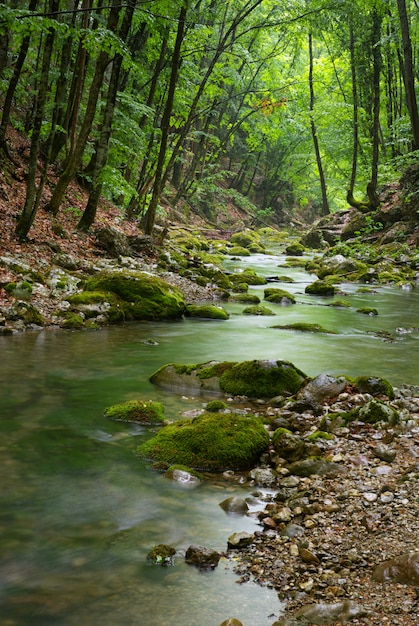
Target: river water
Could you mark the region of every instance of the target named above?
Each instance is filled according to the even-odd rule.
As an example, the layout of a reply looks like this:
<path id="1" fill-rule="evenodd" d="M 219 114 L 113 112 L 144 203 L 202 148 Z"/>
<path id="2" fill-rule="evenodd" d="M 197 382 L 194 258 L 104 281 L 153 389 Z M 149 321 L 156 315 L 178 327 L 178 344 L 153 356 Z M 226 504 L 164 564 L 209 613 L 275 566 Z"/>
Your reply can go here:
<path id="1" fill-rule="evenodd" d="M 41 331 L 0 338 L 0 553 L 0 626 L 216 626 L 230 616 L 241 620 L 245 626 L 270 626 L 283 610 L 274 591 L 250 583 L 238 584 L 233 562 L 223 558 L 213 572 L 201 572 L 178 556 L 171 567 L 150 566 L 145 555 L 157 543 L 170 543 L 181 553 L 193 543 L 225 551 L 228 536 L 236 531 L 261 529 L 251 517 L 227 516 L 218 504 L 233 493 L 247 497 L 253 489 L 233 482 L 208 483 L 194 490 L 182 488 L 152 471 L 133 452 L 151 433 L 139 427 L 111 422 L 103 418 L 104 407 L 130 399 L 152 399 L 164 402 L 167 418 L 176 419 L 182 412 L 202 406 L 205 398 L 177 396 L 153 387 L 147 379 L 156 369 L 169 362 L 195 363 L 210 360 L 286 359 L 313 377 L 320 373 L 385 376 L 395 385 L 419 383 L 417 371 L 418 331 L 418 290 L 406 291 L 398 287 L 377 287 L 373 294 L 357 294 L 358 284 L 340 286 L 353 307 L 345 309 L 324 306 L 332 300 L 304 295 L 304 287 L 316 278 L 299 269 L 281 268 L 284 258 L 276 255 L 255 255 L 225 264 L 231 272 L 249 266 L 265 276 L 284 275 L 294 278 L 294 283 L 270 285 L 285 288 L 295 295 L 298 304 L 286 307 L 268 304 L 277 317 L 242 316 L 243 304 L 225 303 L 231 319 L 222 322 L 185 319 L 181 322 L 135 324 L 89 332 Z M 270 328 L 274 324 L 286 324 L 298 321 L 315 322 L 338 334 L 307 334 Z M 379 316 L 371 317 L 355 312 L 361 306 L 377 307 Z M 394 335 L 391 341 L 380 336 L 383 331 Z M 263 297 L 263 286 L 250 289 Z"/>

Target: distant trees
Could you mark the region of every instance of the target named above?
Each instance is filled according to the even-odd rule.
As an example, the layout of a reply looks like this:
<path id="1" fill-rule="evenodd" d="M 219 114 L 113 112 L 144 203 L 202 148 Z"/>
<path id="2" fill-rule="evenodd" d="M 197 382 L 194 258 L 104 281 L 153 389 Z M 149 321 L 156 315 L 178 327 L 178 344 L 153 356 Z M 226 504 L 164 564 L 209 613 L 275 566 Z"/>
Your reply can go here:
<path id="1" fill-rule="evenodd" d="M 273 221 L 287 219 L 293 210 L 310 206 L 317 215 L 346 206 L 346 189 L 368 188 L 370 207 L 375 207 L 377 185 L 398 173 L 419 145 L 419 124 L 414 63 L 418 34 L 413 18 L 417 9 L 412 0 L 376 0 L 327 3 L 323 0 L 300 0 L 291 4 L 285 0 L 239 0 L 233 4 L 214 0 L 145 0 L 140 3 L 135 0 L 46 0 L 29 0 L 22 9 L 22 3 L 6 0 L 0 8 L 0 158 L 14 162 L 7 139 L 10 126 L 28 134 L 27 194 L 16 229 L 17 237 L 26 238 L 40 205 L 56 216 L 65 202 L 68 184 L 76 178 L 86 186 L 90 196 L 77 226 L 86 231 L 93 226 L 100 197 L 106 197 L 121 205 L 129 219 L 138 219 L 150 234 L 158 218 L 163 193 L 173 204 L 186 205 L 215 221 L 224 201 L 250 203 Z M 56 181 L 49 201 L 44 197 L 45 184 L 53 171 Z"/>

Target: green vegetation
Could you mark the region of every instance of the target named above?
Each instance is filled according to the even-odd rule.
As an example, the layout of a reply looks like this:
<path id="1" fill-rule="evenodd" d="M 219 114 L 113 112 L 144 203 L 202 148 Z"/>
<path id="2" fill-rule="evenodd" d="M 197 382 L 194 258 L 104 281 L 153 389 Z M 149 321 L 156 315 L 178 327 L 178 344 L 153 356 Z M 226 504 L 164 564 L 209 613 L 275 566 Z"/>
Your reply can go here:
<path id="1" fill-rule="evenodd" d="M 145 401 L 132 400 L 117 404 L 116 404 L 106 408 L 104 412 L 105 417 L 115 421 L 130 422 L 146 425 L 156 425 L 164 423 L 164 406 L 162 403 L 155 401 Z"/>
<path id="2" fill-rule="evenodd" d="M 329 334 L 336 334 L 335 331 L 327 330 L 320 325 L 315 323 L 295 322 L 297 323 L 293 323 L 282 325 L 278 325 L 272 326 L 272 328 L 290 330 L 294 330 L 302 332 L 320 333 Z"/>
<path id="3" fill-rule="evenodd" d="M 259 305 L 254 305 L 256 306 L 247 307 L 243 310 L 243 314 L 246 315 L 271 316 L 275 315 L 275 314 L 272 310 L 267 307 Z"/>
<path id="4" fill-rule="evenodd" d="M 265 397 L 269 398 L 286 393 L 294 394 L 298 391 L 306 377 L 302 372 L 291 363 L 284 361 L 258 361 L 254 360 L 234 364 L 223 373 L 220 378 L 220 385 L 223 391 L 236 395 L 242 395 L 252 397 L 261 398 Z"/>
<path id="5" fill-rule="evenodd" d="M 264 299 L 269 302 L 275 303 L 286 304 L 295 304 L 296 300 L 295 300 L 294 296 L 287 291 L 282 289 L 274 288 L 268 288 L 264 290 Z"/>
<path id="6" fill-rule="evenodd" d="M 377 309 L 370 307 L 362 307 L 355 310 L 359 313 L 366 314 L 364 315 L 374 316 L 378 315 L 378 313 Z"/>
<path id="7" fill-rule="evenodd" d="M 225 320 L 229 319 L 229 314 L 221 307 L 213 305 L 208 304 L 204 305 L 187 305 L 186 307 L 185 316 L 190 317 L 197 318 L 212 319 Z"/>
<path id="8" fill-rule="evenodd" d="M 236 294 L 232 295 L 229 297 L 229 301 L 234 302 L 245 303 L 254 304 L 256 305 L 260 303 L 260 298 L 254 294 L 244 293 L 242 294 Z"/>
<path id="9" fill-rule="evenodd" d="M 155 564 L 166 566 L 172 564 L 174 555 L 176 554 L 176 550 L 171 546 L 167 544 L 159 544 L 154 547 L 147 555 L 147 559 Z"/>
<path id="10" fill-rule="evenodd" d="M 335 293 L 335 287 L 327 281 L 318 280 L 313 283 L 309 285 L 305 288 L 305 293 L 310 295 L 327 296 L 333 296 Z"/>
<path id="11" fill-rule="evenodd" d="M 182 464 L 195 469 L 212 471 L 248 469 L 252 467 L 269 445 L 269 436 L 260 420 L 256 417 L 239 415 L 206 413 L 191 420 L 180 420 L 170 425 L 164 427 L 151 439 L 143 444 L 137 449 L 137 453 L 144 458 L 156 461 L 161 461 L 172 464 Z"/>
<path id="12" fill-rule="evenodd" d="M 221 400 L 214 400 L 209 402 L 208 402 L 205 408 L 207 412 L 218 412 L 223 411 L 228 408 L 227 404 Z"/>

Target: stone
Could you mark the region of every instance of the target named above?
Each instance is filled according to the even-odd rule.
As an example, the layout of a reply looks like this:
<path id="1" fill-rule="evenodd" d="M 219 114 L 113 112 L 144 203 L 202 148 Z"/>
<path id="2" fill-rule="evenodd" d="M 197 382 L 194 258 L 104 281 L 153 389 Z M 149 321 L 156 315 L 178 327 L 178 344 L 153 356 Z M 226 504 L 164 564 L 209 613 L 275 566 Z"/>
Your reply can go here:
<path id="1" fill-rule="evenodd" d="M 234 618 L 230 618 L 228 619 L 223 621 L 221 625 L 219 626 L 243 626 L 242 622 Z"/>
<path id="2" fill-rule="evenodd" d="M 264 468 L 259 467 L 251 470 L 248 476 L 250 480 L 254 481 L 257 485 L 261 486 L 268 487 L 272 486 L 276 484 L 278 475 L 276 471 L 268 467 Z"/>
<path id="3" fill-rule="evenodd" d="M 303 477 L 307 477 L 315 474 L 326 477 L 336 477 L 344 472 L 344 468 L 339 464 L 323 460 L 311 459 L 306 459 L 292 463 L 288 468 L 291 474 Z"/>
<path id="4" fill-rule="evenodd" d="M 375 448 L 373 452 L 374 456 L 385 462 L 392 463 L 396 457 L 397 453 L 395 449 L 387 446 L 383 444 L 378 444 Z"/>
<path id="5" fill-rule="evenodd" d="M 344 376 L 336 377 L 323 373 L 312 380 L 300 390 L 297 396 L 298 400 L 304 400 L 309 401 L 314 404 L 321 403 L 328 399 L 334 398 L 344 391 L 348 383 L 348 382 Z"/>
<path id="6" fill-rule="evenodd" d="M 324 626 L 338 621 L 343 622 L 348 621 L 368 615 L 368 611 L 358 604 L 350 600 L 346 600 L 341 602 L 331 604 L 323 603 L 307 605 L 298 610 L 294 615 L 301 624 L 305 623 Z"/>
<path id="7" fill-rule="evenodd" d="M 237 496 L 232 496 L 221 502 L 219 505 L 225 512 L 235 514 L 241 515 L 246 514 L 249 509 L 248 505 L 245 499 Z"/>
<path id="8" fill-rule="evenodd" d="M 388 582 L 401 583 L 416 587 L 419 587 L 419 552 L 409 551 L 390 560 L 385 561 L 376 567 L 372 577 L 374 581 L 383 583 Z"/>
<path id="9" fill-rule="evenodd" d="M 246 547 L 250 545 L 254 542 L 254 535 L 243 531 L 237 532 L 232 534 L 228 539 L 228 549 L 240 549 Z"/>
<path id="10" fill-rule="evenodd" d="M 216 551 L 206 547 L 200 546 L 191 545 L 186 551 L 185 556 L 185 561 L 189 564 L 195 565 L 202 569 L 215 569 L 217 566 L 221 555 Z"/>

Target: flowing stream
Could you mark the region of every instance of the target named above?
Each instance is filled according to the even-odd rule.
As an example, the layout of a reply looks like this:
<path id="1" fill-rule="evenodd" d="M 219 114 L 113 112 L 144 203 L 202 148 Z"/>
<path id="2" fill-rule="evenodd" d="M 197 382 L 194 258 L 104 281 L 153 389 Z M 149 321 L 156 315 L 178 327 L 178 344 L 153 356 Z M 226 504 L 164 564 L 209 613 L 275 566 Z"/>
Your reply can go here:
<path id="1" fill-rule="evenodd" d="M 193 490 L 182 488 L 152 471 L 135 454 L 135 447 L 151 435 L 147 429 L 108 421 L 103 416 L 103 408 L 132 398 L 162 400 L 167 418 L 176 419 L 181 412 L 202 406 L 205 399 L 172 395 L 152 386 L 147 379 L 156 369 L 169 362 L 195 363 L 210 360 L 287 359 L 312 377 L 320 373 L 385 376 L 394 384 L 418 384 L 417 368 L 419 291 L 377 286 L 375 294 L 357 294 L 358 285 L 342 285 L 343 297 L 352 303 L 350 310 L 325 306 L 333 299 L 305 296 L 304 287 L 316 278 L 299 269 L 279 267 L 285 258 L 273 255 L 257 255 L 237 261 L 229 260 L 225 266 L 232 272 L 248 266 L 266 276 L 287 275 L 296 282 L 271 284 L 294 293 L 298 303 L 287 307 L 266 303 L 276 314 L 275 318 L 242 315 L 245 304 L 225 303 L 231 318 L 226 322 L 187 319 L 173 323 L 141 323 L 89 332 L 43 331 L 0 337 L 0 559 L 0 626 L 216 626 L 231 616 L 241 620 L 245 626 L 270 626 L 283 610 L 274 591 L 251 583 L 238 584 L 233 562 L 223 558 L 213 572 L 201 572 L 177 556 L 172 567 L 150 566 L 145 555 L 157 543 L 170 543 L 181 553 L 193 543 L 225 551 L 229 534 L 260 529 L 253 518 L 227 516 L 218 504 L 231 494 L 250 495 L 252 488 L 232 482 L 212 482 Z M 337 334 L 311 334 L 270 328 L 274 324 L 286 324 L 298 321 L 318 323 Z M 355 312 L 361 306 L 377 307 L 379 316 L 371 317 Z M 263 298 L 263 286 L 250 288 Z"/>

